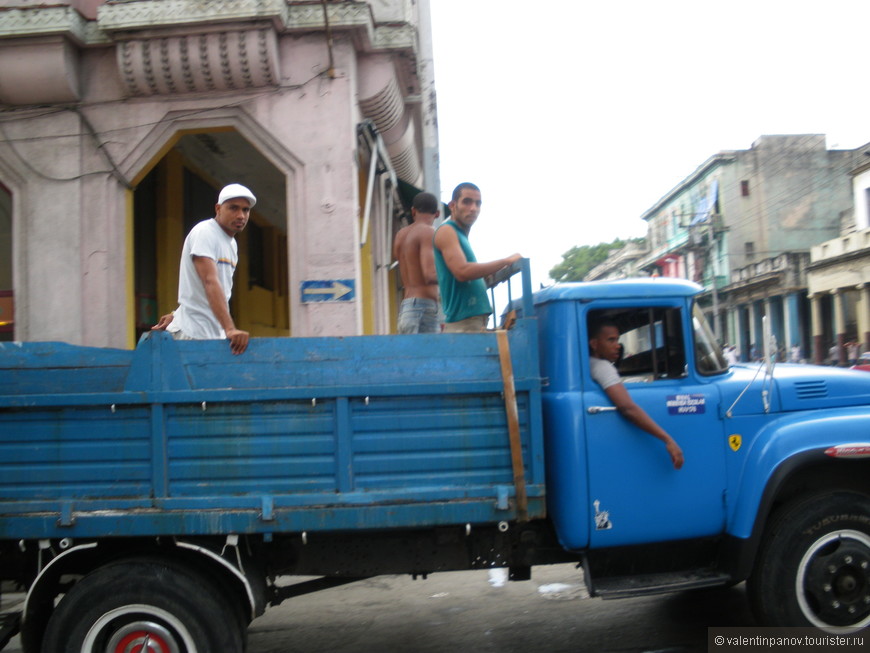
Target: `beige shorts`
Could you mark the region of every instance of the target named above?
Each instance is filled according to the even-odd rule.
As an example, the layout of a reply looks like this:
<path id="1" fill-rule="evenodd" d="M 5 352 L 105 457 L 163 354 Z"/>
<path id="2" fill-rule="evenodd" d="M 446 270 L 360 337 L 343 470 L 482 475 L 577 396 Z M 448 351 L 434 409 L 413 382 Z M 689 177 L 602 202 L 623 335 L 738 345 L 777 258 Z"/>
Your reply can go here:
<path id="1" fill-rule="evenodd" d="M 486 331 L 489 315 L 482 315 L 474 316 L 455 322 L 449 323 L 445 323 L 443 330 L 444 333 L 470 333 Z"/>

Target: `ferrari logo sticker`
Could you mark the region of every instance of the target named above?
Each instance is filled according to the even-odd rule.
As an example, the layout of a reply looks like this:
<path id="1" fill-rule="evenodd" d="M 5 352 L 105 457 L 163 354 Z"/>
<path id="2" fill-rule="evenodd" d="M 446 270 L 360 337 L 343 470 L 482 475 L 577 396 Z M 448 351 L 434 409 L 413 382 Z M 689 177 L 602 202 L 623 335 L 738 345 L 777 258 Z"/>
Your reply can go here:
<path id="1" fill-rule="evenodd" d="M 740 449 L 742 443 L 742 439 L 741 435 L 737 434 L 733 434 L 728 438 L 729 445 L 732 450 L 736 452 Z"/>

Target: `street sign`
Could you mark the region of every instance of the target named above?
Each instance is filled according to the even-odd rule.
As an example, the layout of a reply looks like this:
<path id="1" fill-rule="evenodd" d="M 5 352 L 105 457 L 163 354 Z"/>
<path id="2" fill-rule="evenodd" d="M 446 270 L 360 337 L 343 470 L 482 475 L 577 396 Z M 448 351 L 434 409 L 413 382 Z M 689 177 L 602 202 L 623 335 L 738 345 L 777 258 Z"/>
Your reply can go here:
<path id="1" fill-rule="evenodd" d="M 301 301 L 304 303 L 323 302 L 347 302 L 355 299 L 355 280 L 351 279 L 342 279 L 338 280 L 309 280 L 301 282 Z"/>

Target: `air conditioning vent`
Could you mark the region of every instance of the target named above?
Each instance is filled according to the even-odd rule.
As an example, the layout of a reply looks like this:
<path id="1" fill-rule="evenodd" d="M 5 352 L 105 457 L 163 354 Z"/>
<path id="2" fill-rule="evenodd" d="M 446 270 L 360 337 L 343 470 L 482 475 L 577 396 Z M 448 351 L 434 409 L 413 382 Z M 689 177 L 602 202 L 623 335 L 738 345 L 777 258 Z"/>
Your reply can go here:
<path id="1" fill-rule="evenodd" d="M 815 381 L 801 381 L 796 383 L 795 386 L 798 398 L 804 400 L 824 398 L 828 396 L 828 391 L 826 382 L 822 380 L 817 380 Z"/>

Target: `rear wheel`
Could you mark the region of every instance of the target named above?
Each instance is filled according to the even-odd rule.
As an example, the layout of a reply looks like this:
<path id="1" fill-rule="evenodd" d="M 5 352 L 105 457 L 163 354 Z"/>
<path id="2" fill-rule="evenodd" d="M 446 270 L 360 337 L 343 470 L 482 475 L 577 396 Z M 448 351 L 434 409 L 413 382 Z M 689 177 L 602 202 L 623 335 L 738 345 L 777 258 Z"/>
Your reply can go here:
<path id="1" fill-rule="evenodd" d="M 153 559 L 137 559 L 110 564 L 91 573 L 74 585 L 61 601 L 49 621 L 42 647 L 43 653 L 127 653 L 131 651 L 170 653 L 240 653 L 243 649 L 243 634 L 232 608 L 215 583 L 182 567 Z"/>
<path id="2" fill-rule="evenodd" d="M 832 633 L 843 632 L 870 625 L 870 499 L 864 495 L 847 492 L 838 492 L 831 495 L 811 497 L 791 504 L 777 514 L 766 536 L 748 586 L 754 612 L 763 624 L 774 626 L 814 626 Z"/>

